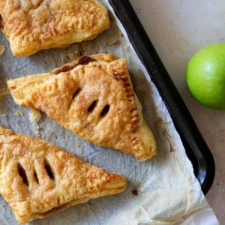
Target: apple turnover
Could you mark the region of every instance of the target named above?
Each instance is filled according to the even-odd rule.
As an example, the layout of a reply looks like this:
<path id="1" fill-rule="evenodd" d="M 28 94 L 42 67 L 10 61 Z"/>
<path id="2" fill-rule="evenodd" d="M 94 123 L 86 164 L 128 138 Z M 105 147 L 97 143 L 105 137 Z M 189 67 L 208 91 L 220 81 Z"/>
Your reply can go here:
<path id="1" fill-rule="evenodd" d="M 79 42 L 94 39 L 97 35 L 101 33 L 110 26 L 109 16 L 107 10 L 99 1 L 95 0 L 36 0 L 32 1 L 28 0 L 0 0 L 0 28 L 10 43 L 11 50 L 14 56 L 27 56 L 33 54 L 38 51 L 44 49 L 66 47 L 75 42 Z"/>
<path id="2" fill-rule="evenodd" d="M 15 133 L 11 130 L 0 127 L 0 161 L 1 165 L 0 176 L 0 192 L 3 197 L 10 206 L 19 224 L 25 223 L 39 218 L 43 218 L 57 211 L 103 196 L 120 193 L 127 187 L 127 181 L 122 175 L 104 170 L 84 162 L 72 155 L 67 153 L 59 147 L 49 143 L 23 134 Z"/>
<path id="3" fill-rule="evenodd" d="M 98 145 L 120 150 L 133 155 L 139 160 L 145 160 L 150 158 L 156 154 L 156 143 L 153 135 L 143 118 L 142 113 L 141 105 L 134 93 L 129 75 L 125 58 L 116 59 L 115 55 L 109 54 L 99 54 L 90 56 L 83 56 L 74 61 L 54 70 L 49 73 L 25 76 L 20 78 L 8 80 L 7 83 L 15 102 L 22 106 L 28 106 L 45 112 L 48 116 L 67 129 L 72 131 L 81 138 Z"/>

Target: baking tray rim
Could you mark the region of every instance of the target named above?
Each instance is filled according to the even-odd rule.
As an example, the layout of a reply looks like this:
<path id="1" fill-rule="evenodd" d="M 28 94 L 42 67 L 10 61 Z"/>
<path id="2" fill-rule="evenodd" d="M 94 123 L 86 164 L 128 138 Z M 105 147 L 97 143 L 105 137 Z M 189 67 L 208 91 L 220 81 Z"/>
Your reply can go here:
<path id="1" fill-rule="evenodd" d="M 157 88 L 169 112 L 183 143 L 187 156 L 193 165 L 194 173 L 200 184 L 203 192 L 205 195 L 209 191 L 213 183 L 215 175 L 215 164 L 213 156 L 210 150 L 200 132 L 190 113 L 177 89 L 154 47 L 149 37 L 145 31 L 129 0 L 108 0 L 118 18 L 122 24 L 133 47 L 137 55 L 146 69 L 152 81 Z"/>

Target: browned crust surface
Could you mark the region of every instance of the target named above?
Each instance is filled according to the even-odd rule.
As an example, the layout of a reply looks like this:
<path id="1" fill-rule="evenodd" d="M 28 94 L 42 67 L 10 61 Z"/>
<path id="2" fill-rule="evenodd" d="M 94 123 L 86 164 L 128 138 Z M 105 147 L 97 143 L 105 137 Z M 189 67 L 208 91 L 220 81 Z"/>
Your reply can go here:
<path id="1" fill-rule="evenodd" d="M 67 153 L 58 147 L 50 143 L 11 131 L 11 130 L 0 127 L 0 193 L 11 207 L 19 224 L 25 223 L 35 219 L 45 217 L 59 210 L 102 196 L 114 194 L 121 192 L 126 188 L 127 182 L 124 177 L 116 173 L 110 173 L 103 169 L 96 167 L 84 162 L 72 155 Z"/>
<path id="2" fill-rule="evenodd" d="M 141 106 L 133 91 L 129 75 L 125 58 L 117 59 L 114 55 L 108 54 L 101 54 L 90 56 L 84 56 L 74 61 L 54 70 L 50 73 L 26 76 L 8 81 L 8 85 L 15 102 L 20 105 L 35 108 L 45 112 L 49 116 L 65 128 L 70 130 L 82 138 L 95 144 L 121 150 L 127 153 L 132 154 L 139 160 L 145 160 L 150 158 L 156 154 L 156 145 L 154 137 L 150 129 L 144 121 L 142 114 Z"/>
<path id="3" fill-rule="evenodd" d="M 75 42 L 79 42 L 92 39 L 109 27 L 110 23 L 106 8 L 97 0 L 45 0 L 0 0 L 0 28 L 8 39 L 9 40 L 12 52 L 16 56 L 27 56 L 33 54 L 39 50 L 60 47 L 65 47 Z"/>

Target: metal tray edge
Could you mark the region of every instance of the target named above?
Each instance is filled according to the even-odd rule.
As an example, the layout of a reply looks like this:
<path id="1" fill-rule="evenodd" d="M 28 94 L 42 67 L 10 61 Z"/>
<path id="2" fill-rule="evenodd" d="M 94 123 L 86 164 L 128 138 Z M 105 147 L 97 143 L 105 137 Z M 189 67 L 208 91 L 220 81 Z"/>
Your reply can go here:
<path id="1" fill-rule="evenodd" d="M 135 51 L 145 67 L 158 90 L 168 109 L 185 148 L 186 153 L 193 165 L 195 175 L 200 183 L 203 193 L 206 194 L 212 186 L 215 174 L 215 164 L 213 156 L 194 121 L 186 106 L 174 84 L 163 64 L 137 16 L 129 0 L 108 0 L 118 18 L 121 22 Z"/>

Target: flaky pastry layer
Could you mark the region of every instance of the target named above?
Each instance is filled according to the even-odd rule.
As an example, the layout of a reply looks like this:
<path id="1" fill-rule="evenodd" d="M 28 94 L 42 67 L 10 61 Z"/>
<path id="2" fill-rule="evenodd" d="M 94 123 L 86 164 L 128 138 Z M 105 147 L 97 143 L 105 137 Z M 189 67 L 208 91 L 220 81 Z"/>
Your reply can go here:
<path id="1" fill-rule="evenodd" d="M 46 113 L 50 117 L 64 127 L 70 130 L 82 138 L 95 144 L 120 150 L 133 155 L 140 160 L 145 160 L 150 158 L 156 154 L 156 143 L 153 135 L 143 118 L 141 106 L 133 90 L 129 75 L 125 58 L 116 59 L 115 55 L 109 54 L 100 54 L 89 56 L 83 56 L 76 60 L 52 71 L 48 73 L 27 76 L 7 81 L 10 91 L 16 103 L 22 106 L 27 106 L 38 109 Z"/>
<path id="2" fill-rule="evenodd" d="M 0 0 L 0 28 L 9 41 L 13 55 L 18 56 L 27 56 L 33 54 L 38 51 L 44 49 L 63 47 L 66 47 L 75 42 L 79 42 L 94 39 L 97 35 L 101 33 L 110 26 L 110 22 L 106 8 L 97 0 L 33 0 L 35 1 L 27 0 Z"/>
<path id="3" fill-rule="evenodd" d="M 11 130 L 0 127 L 0 193 L 11 207 L 19 224 L 25 223 L 36 219 L 45 217 L 55 212 L 83 202 L 102 196 L 114 194 L 121 192 L 126 188 L 127 182 L 122 175 L 115 173 L 110 173 L 105 170 L 86 163 L 56 146 L 47 142 L 27 136 L 23 134 L 15 133 Z"/>

